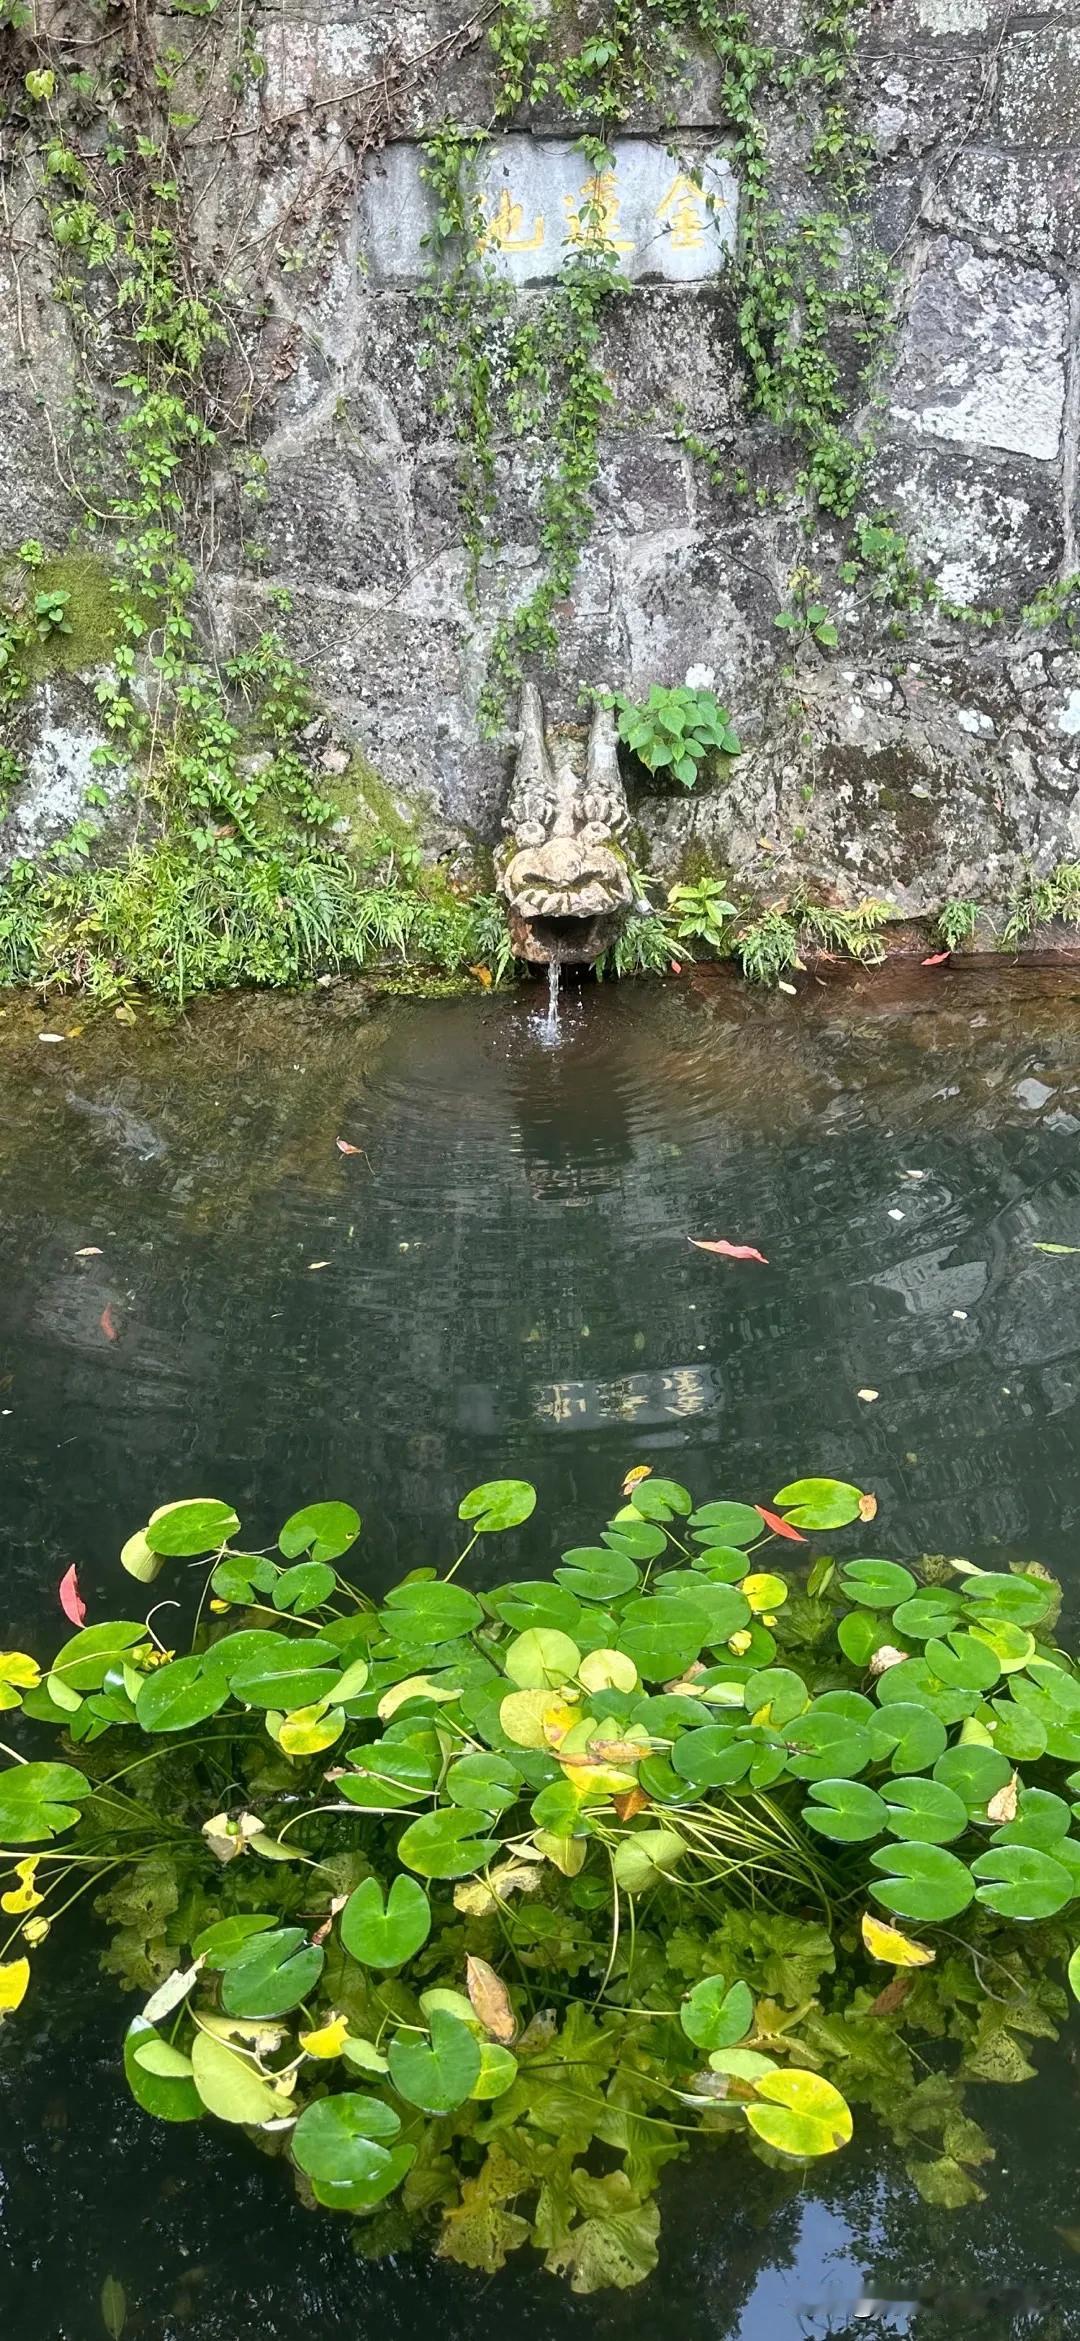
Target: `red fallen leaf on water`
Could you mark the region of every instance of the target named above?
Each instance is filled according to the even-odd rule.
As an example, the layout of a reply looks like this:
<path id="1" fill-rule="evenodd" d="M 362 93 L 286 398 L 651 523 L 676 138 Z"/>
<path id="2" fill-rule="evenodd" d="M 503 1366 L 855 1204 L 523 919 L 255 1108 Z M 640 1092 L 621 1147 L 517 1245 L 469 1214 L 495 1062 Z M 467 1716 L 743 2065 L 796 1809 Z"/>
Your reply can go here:
<path id="1" fill-rule="evenodd" d="M 344 1156 L 360 1156 L 364 1150 L 354 1144 L 339 1136 L 335 1139 L 337 1148 Z"/>
<path id="2" fill-rule="evenodd" d="M 112 1315 L 111 1306 L 106 1305 L 99 1320 L 100 1327 L 105 1336 L 109 1341 L 114 1342 L 119 1339 L 118 1330 Z"/>
<path id="3" fill-rule="evenodd" d="M 58 1589 L 60 1605 L 64 1614 L 73 1625 L 80 1627 L 84 1624 L 86 1616 L 86 1608 L 79 1591 L 76 1567 L 73 1563 L 61 1580 Z"/>
<path id="4" fill-rule="evenodd" d="M 764 1264 L 768 1264 L 766 1256 L 752 1246 L 733 1244 L 724 1239 L 710 1240 L 688 1238 L 691 1244 L 710 1253 L 739 1260 L 754 1261 Z"/>
<path id="5" fill-rule="evenodd" d="M 932 967 L 944 964 L 951 960 L 952 952 L 946 949 L 923 958 L 920 964 L 924 967 Z"/>
<path id="6" fill-rule="evenodd" d="M 777 1514 L 760 1505 L 753 1507 L 775 1536 L 802 1543 L 809 1540 Z"/>

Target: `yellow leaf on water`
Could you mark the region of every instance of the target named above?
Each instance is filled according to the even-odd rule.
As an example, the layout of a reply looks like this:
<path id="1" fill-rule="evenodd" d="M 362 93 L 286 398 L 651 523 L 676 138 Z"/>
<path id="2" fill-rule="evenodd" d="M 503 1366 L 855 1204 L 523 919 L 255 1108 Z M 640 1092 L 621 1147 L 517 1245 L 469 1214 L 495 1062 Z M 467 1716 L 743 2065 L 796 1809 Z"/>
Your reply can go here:
<path id="1" fill-rule="evenodd" d="M 751 1573 L 741 1580 L 740 1589 L 754 1614 L 761 1615 L 764 1611 L 778 1609 L 788 1597 L 788 1587 L 785 1581 L 772 1573 Z"/>
<path id="2" fill-rule="evenodd" d="M 287 1756 L 304 1757 L 322 1752 L 334 1744 L 341 1735 L 345 1722 L 344 1710 L 334 1706 L 324 1712 L 321 1702 L 286 1714 L 277 1736 L 277 1743 Z"/>
<path id="3" fill-rule="evenodd" d="M 6 1892 L 0 1899 L 0 1907 L 7 1913 L 20 1916 L 40 1905 L 44 1898 L 36 1889 L 35 1878 L 41 1856 L 33 1855 L 16 1862 L 15 1873 L 20 1881 L 19 1886 Z"/>
<path id="4" fill-rule="evenodd" d="M 865 1493 L 860 1496 L 858 1509 L 861 1522 L 869 1522 L 876 1518 L 878 1509 L 878 1498 L 872 1493 Z"/>
<path id="5" fill-rule="evenodd" d="M 621 1492 L 624 1497 L 628 1497 L 633 1488 L 652 1475 L 652 1467 L 648 1465 L 638 1465 L 628 1471 L 622 1483 Z"/>
<path id="6" fill-rule="evenodd" d="M 18 2008 L 24 1998 L 29 1985 L 30 1975 L 29 1961 L 25 1957 L 0 1965 L 0 2015 L 8 2014 Z"/>
<path id="7" fill-rule="evenodd" d="M 488 2037 L 507 2047 L 514 2039 L 518 2030 L 507 1988 L 493 1967 L 484 1959 L 470 1955 L 466 1961 L 466 1984 L 469 2000 Z"/>
<path id="8" fill-rule="evenodd" d="M 861 1932 L 864 1945 L 872 1957 L 881 1962 L 904 1968 L 916 1968 L 934 1963 L 936 1954 L 933 1948 L 909 1938 L 900 1930 L 883 1922 L 866 1912 L 861 1918 Z"/>
<path id="9" fill-rule="evenodd" d="M 299 2045 L 306 2055 L 321 2060 L 329 2060 L 341 2056 L 348 2033 L 348 2022 L 344 2016 L 334 2016 L 327 2024 L 299 2035 Z"/>
<path id="10" fill-rule="evenodd" d="M 18 1689 L 32 1689 L 37 1687 L 41 1679 L 39 1666 L 34 1658 L 20 1651 L 0 1652 L 0 1683 L 8 1684 Z"/>
<path id="11" fill-rule="evenodd" d="M 469 965 L 468 972 L 485 988 L 490 988 L 493 981 L 492 971 L 488 966 L 481 964 Z"/>

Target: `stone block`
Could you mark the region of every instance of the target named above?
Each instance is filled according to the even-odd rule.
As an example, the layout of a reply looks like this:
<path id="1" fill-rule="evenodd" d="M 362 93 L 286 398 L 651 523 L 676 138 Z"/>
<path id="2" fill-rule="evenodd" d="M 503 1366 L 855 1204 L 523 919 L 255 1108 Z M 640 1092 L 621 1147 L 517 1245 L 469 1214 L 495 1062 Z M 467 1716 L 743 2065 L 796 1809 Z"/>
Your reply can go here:
<path id="1" fill-rule="evenodd" d="M 1049 462 L 1058 457 L 1064 409 L 1067 297 L 1047 273 L 982 255 L 961 241 L 944 238 L 932 245 L 911 302 L 892 387 L 892 414 L 924 435 L 1008 451 Z"/>
<path id="2" fill-rule="evenodd" d="M 463 621 L 456 615 L 421 617 L 414 611 L 363 608 L 349 594 L 297 589 L 289 612 L 272 618 L 291 651 L 317 676 L 321 695 L 343 737 L 353 739 L 391 790 L 439 819 L 494 836 L 503 785 L 503 758 L 478 740 L 473 704 L 474 680 Z M 238 585 L 231 591 L 232 630 L 243 640 L 261 629 L 269 617 L 266 589 Z"/>
<path id="3" fill-rule="evenodd" d="M 731 427 L 736 413 L 741 378 L 735 353 L 734 301 L 729 288 L 722 283 L 690 292 L 668 287 L 637 288 L 631 297 L 609 308 L 602 324 L 601 360 L 614 389 L 619 425 L 647 425 L 669 430 L 680 416 L 691 431 L 708 438 Z"/>
<path id="4" fill-rule="evenodd" d="M 244 512 L 244 534 L 266 548 L 265 571 L 283 583 L 325 586 L 343 592 L 368 593 L 396 588 L 407 574 L 411 558 L 407 485 L 401 460 L 351 439 L 340 426 L 330 428 L 293 452 L 281 447 L 270 451 L 266 501 Z"/>
<path id="5" fill-rule="evenodd" d="M 857 88 L 858 125 L 869 135 L 879 157 L 904 156 L 918 158 L 930 153 L 950 137 L 958 140 L 966 131 L 986 77 L 986 61 L 977 50 L 963 50 L 951 58 L 947 73 L 937 53 L 864 58 L 859 68 Z"/>
<path id="6" fill-rule="evenodd" d="M 1057 263 L 1070 270 L 1080 265 L 1080 150 L 1036 153 L 1009 153 L 988 145 L 961 147 L 947 172 L 931 189 L 927 212 L 929 220 L 1035 263 Z"/>
<path id="7" fill-rule="evenodd" d="M 724 267 L 735 240 L 738 204 L 734 178 L 725 156 L 690 144 L 677 160 L 665 145 L 642 138 L 619 137 L 612 142 L 613 169 L 591 174 L 576 141 L 511 134 L 496 138 L 482 153 L 475 170 L 475 194 L 485 222 L 485 259 L 496 275 L 519 285 L 554 279 L 564 262 L 601 230 L 629 278 L 694 283 L 713 277 Z M 417 282 L 426 274 L 437 203 L 425 176 L 424 151 L 413 142 L 396 140 L 370 161 L 360 188 L 363 260 L 370 283 L 393 286 Z"/>
<path id="8" fill-rule="evenodd" d="M 1008 146 L 1061 148 L 1080 144 L 1080 25 L 1059 25 L 1013 33 L 1002 48 L 996 91 L 995 121 L 1002 143 Z"/>
<path id="9" fill-rule="evenodd" d="M 775 656 L 775 639 L 768 643 L 752 612 L 753 597 L 745 577 L 726 560 L 724 546 L 700 531 L 685 528 L 627 537 L 617 549 L 613 567 L 616 603 L 625 621 L 629 685 L 646 689 L 654 682 L 677 685 L 695 665 L 712 670 L 719 698 L 741 718 L 758 697 L 763 671 Z"/>
<path id="10" fill-rule="evenodd" d="M 892 439 L 878 450 L 866 488 L 870 509 L 887 510 L 908 537 L 913 557 L 950 600 L 962 604 L 1016 610 L 1056 573 L 1064 552 L 1060 493 L 1055 475 L 1040 463 L 1001 460 L 943 444 L 930 445 Z"/>

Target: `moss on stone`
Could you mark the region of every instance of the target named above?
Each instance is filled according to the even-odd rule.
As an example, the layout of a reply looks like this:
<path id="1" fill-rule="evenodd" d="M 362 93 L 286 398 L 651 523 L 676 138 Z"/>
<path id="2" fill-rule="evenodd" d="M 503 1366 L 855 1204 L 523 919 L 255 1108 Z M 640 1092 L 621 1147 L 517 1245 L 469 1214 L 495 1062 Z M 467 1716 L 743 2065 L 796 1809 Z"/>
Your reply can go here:
<path id="1" fill-rule="evenodd" d="M 71 632 L 53 631 L 42 641 L 35 633 L 22 654 L 27 680 L 35 683 L 56 672 L 85 672 L 107 664 L 118 640 L 120 617 L 109 568 L 99 556 L 88 551 L 73 551 L 48 557 L 36 570 L 25 572 L 24 605 L 30 613 L 36 594 L 65 591 L 69 596 L 64 615 Z"/>
<path id="2" fill-rule="evenodd" d="M 333 781 L 332 794 L 350 826 L 350 848 L 359 859 L 381 838 L 394 847 L 415 846 L 418 842 L 418 823 L 403 813 L 386 783 L 359 749 L 354 749 L 347 770 Z"/>

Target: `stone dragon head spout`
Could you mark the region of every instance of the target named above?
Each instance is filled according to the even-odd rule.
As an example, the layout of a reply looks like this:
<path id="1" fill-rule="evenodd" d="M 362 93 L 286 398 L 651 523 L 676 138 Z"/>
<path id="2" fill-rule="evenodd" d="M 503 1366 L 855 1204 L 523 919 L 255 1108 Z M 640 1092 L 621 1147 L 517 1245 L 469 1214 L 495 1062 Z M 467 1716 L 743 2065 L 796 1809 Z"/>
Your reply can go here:
<path id="1" fill-rule="evenodd" d="M 616 732 L 611 711 L 595 709 L 586 746 L 546 734 L 542 701 L 535 684 L 525 683 L 522 694 L 519 749 L 503 825 L 509 840 L 498 856 L 498 886 L 507 903 L 511 939 L 516 956 L 536 964 L 592 963 L 609 944 L 635 898 L 621 843 L 629 826 L 628 806 L 618 766 Z"/>

